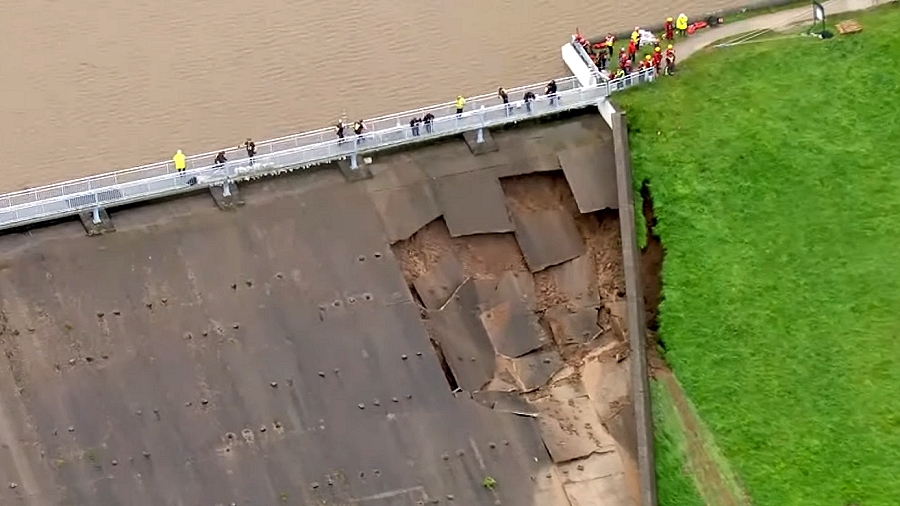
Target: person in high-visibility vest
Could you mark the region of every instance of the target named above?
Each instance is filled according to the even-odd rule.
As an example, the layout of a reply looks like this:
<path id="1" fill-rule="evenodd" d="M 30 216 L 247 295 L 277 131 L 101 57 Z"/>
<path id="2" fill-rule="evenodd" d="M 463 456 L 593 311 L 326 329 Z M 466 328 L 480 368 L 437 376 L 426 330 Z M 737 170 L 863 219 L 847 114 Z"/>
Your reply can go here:
<path id="1" fill-rule="evenodd" d="M 631 39 L 636 43 L 634 44 L 639 44 L 640 40 L 640 27 L 635 27 L 635 28 L 631 35 Z"/>
<path id="2" fill-rule="evenodd" d="M 669 76 L 674 75 L 676 61 L 676 57 L 673 45 L 669 44 L 665 53 L 665 75 Z"/>
<path id="3" fill-rule="evenodd" d="M 466 102 L 464 97 L 460 95 L 459 95 L 456 100 L 456 111 L 457 115 L 461 115 L 463 111 Z"/>
<path id="4" fill-rule="evenodd" d="M 684 36 L 688 27 L 688 18 L 683 12 L 676 18 L 676 29 L 679 34 Z"/>
<path id="5" fill-rule="evenodd" d="M 174 163 L 175 167 L 178 172 L 183 172 L 186 168 L 186 157 L 179 148 L 172 159 Z"/>

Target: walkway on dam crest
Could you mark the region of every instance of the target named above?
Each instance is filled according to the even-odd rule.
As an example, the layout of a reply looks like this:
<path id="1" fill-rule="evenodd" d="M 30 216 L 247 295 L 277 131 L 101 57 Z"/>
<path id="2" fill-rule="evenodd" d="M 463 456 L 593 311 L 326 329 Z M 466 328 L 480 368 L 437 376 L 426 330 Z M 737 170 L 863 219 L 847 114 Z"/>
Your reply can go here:
<path id="1" fill-rule="evenodd" d="M 508 90 L 511 101 L 505 105 L 494 93 L 469 98 L 464 111 L 459 115 L 453 102 L 363 121 L 367 127 L 361 135 L 349 135 L 343 139 L 337 139 L 334 129 L 327 128 L 257 143 L 257 154 L 252 161 L 244 158 L 214 165 L 214 152 L 188 157 L 186 171 L 178 172 L 169 161 L 84 178 L 12 193 L 0 195 L 0 230 L 93 211 L 93 224 L 100 225 L 102 209 L 214 187 L 222 187 L 221 194 L 228 198 L 232 182 L 270 175 L 344 159 L 350 159 L 350 169 L 356 169 L 358 156 L 386 148 L 397 147 L 469 132 L 474 133 L 472 143 L 482 145 L 486 129 L 598 105 L 611 93 L 656 79 L 651 68 L 622 78 L 583 87 L 575 77 L 556 79 L 557 93 L 545 95 L 545 82 Z M 422 118 L 428 112 L 434 120 L 414 128 L 409 123 L 412 118 Z M 526 102 L 523 97 L 530 91 L 535 99 Z"/>

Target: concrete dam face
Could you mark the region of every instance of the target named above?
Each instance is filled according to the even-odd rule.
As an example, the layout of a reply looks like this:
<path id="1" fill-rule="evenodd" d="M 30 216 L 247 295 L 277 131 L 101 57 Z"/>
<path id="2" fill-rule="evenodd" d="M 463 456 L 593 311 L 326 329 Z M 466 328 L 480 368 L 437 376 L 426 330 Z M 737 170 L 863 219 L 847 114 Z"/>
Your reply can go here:
<path id="1" fill-rule="evenodd" d="M 634 438 L 628 394 L 628 357 L 621 312 L 624 294 L 616 213 L 592 185 L 615 187 L 614 172 L 594 169 L 610 157 L 609 130 L 597 115 L 493 134 L 498 150 L 474 157 L 460 140 L 376 158 L 370 180 L 346 183 L 337 171 L 325 170 L 257 182 L 240 188 L 245 206 L 220 212 L 205 194 L 115 212 L 115 233 L 88 238 L 77 223 L 63 223 L 0 239 L 0 484 L 0 503 L 35 505 L 257 505 L 266 504 L 394 506 L 437 504 L 494 505 L 564 505 L 587 496 L 628 505 L 635 497 Z"/>

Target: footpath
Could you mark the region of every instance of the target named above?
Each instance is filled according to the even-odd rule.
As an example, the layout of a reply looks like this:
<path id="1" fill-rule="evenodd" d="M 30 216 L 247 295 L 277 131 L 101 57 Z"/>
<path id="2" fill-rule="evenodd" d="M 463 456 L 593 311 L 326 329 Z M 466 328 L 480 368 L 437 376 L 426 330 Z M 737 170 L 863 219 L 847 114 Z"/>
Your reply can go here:
<path id="1" fill-rule="evenodd" d="M 684 39 L 677 41 L 676 50 L 680 61 L 701 50 L 713 44 L 739 35 L 761 30 L 775 30 L 797 24 L 812 23 L 812 5 L 806 5 L 769 14 L 760 15 L 702 30 Z M 822 3 L 826 12 L 826 25 L 829 16 L 848 12 L 864 10 L 889 3 L 893 0 L 831 0 Z"/>

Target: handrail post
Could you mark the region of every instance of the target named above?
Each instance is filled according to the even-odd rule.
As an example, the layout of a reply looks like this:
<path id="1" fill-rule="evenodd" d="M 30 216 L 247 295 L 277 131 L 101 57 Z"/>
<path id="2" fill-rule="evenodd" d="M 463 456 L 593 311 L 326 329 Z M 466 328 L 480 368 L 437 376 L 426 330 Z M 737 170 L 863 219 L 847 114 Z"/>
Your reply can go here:
<path id="1" fill-rule="evenodd" d="M 484 137 L 483 132 L 485 121 L 485 109 L 484 105 L 481 105 L 480 109 L 481 123 L 481 127 L 477 130 L 476 135 L 476 143 L 484 143 Z"/>
<path id="2" fill-rule="evenodd" d="M 99 207 L 94 207 L 92 211 L 92 220 L 93 224 L 98 225 L 101 223 L 100 213 L 99 211 Z"/>

